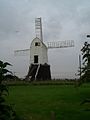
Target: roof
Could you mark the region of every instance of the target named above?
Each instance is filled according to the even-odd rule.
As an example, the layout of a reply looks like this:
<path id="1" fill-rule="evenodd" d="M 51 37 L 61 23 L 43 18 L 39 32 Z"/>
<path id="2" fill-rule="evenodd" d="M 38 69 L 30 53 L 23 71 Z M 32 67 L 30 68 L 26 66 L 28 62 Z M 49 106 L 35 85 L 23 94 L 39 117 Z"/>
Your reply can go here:
<path id="1" fill-rule="evenodd" d="M 33 41 L 37 39 L 47 48 L 47 47 L 43 42 L 42 40 L 41 40 L 37 37 L 33 39 L 31 43 L 31 45 Z"/>

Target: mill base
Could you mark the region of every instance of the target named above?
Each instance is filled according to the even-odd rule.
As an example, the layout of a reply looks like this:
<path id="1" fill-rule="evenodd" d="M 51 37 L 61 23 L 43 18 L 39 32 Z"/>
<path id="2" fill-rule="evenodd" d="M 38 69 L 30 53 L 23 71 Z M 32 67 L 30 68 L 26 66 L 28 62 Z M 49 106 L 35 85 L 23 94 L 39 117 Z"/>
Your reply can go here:
<path id="1" fill-rule="evenodd" d="M 29 69 L 28 73 L 25 79 L 28 80 L 32 81 L 35 80 L 39 80 L 37 81 L 42 80 L 51 80 L 51 76 L 50 65 L 46 64 L 31 64 L 29 68 Z"/>

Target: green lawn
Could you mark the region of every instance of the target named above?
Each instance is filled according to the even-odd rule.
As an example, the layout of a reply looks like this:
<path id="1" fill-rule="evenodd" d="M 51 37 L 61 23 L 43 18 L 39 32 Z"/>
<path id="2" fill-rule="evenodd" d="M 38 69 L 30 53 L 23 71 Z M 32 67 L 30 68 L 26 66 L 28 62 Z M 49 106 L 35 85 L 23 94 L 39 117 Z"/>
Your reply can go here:
<path id="1" fill-rule="evenodd" d="M 80 87 L 75 88 L 72 84 L 71 86 L 69 85 L 36 85 L 38 86 L 33 85 L 23 86 L 25 85 L 19 86 L 10 86 L 9 89 L 9 95 L 7 98 L 9 103 L 13 105 L 18 114 L 27 120 L 51 120 L 51 114 L 52 110 L 54 112 L 56 116 L 56 120 L 90 120 L 90 103 L 85 103 L 87 104 L 80 105 L 81 101 L 82 101 L 86 98 L 90 98 L 90 84 L 88 85 L 83 85 Z"/>

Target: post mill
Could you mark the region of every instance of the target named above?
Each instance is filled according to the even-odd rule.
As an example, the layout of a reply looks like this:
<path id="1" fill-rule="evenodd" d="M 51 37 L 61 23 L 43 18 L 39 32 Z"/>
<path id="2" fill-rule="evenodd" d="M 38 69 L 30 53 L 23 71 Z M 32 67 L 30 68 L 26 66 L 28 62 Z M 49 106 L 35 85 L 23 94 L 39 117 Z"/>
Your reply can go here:
<path id="1" fill-rule="evenodd" d="M 35 28 L 36 36 L 32 41 L 30 47 L 30 49 L 19 50 L 15 50 L 15 55 L 18 55 L 18 53 L 24 53 L 28 51 L 30 52 L 30 64 L 28 74 L 27 74 L 25 79 L 28 79 L 32 81 L 35 80 L 49 80 L 51 79 L 51 75 L 50 66 L 48 63 L 48 49 L 57 48 L 73 47 L 74 47 L 74 41 L 72 40 L 53 42 L 48 42 L 46 46 L 45 43 L 43 41 L 42 27 L 42 23 L 41 18 L 36 18 L 35 21 Z"/>

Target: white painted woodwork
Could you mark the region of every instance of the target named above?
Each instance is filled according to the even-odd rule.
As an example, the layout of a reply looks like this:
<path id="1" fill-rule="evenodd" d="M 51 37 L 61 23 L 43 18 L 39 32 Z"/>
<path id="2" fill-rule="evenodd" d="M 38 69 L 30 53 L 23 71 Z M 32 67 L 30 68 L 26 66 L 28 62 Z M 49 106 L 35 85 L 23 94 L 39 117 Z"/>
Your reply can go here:
<path id="1" fill-rule="evenodd" d="M 30 52 L 30 64 L 43 64 L 48 63 L 48 55 L 47 54 L 48 50 L 46 46 L 43 42 L 43 40 L 42 42 L 39 38 L 35 37 L 37 38 L 33 39 L 32 43 L 31 41 Z M 34 56 L 38 56 L 38 63 L 35 63 L 34 60 Z"/>

